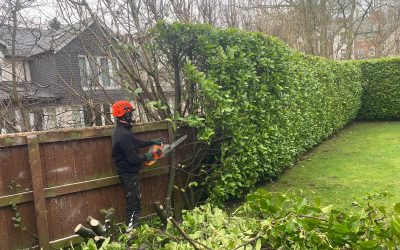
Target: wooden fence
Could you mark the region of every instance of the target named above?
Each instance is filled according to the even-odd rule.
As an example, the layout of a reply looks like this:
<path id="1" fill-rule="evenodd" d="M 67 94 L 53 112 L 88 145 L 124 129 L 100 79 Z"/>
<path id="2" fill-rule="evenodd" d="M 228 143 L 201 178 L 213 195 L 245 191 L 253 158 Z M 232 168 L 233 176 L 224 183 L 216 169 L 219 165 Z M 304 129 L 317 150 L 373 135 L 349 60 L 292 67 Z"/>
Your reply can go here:
<path id="1" fill-rule="evenodd" d="M 111 156 L 111 140 L 112 126 L 26 133 L 0 136 L 0 250 L 17 249 L 33 249 L 41 247 L 46 250 L 68 246 L 70 241 L 75 242 L 80 238 L 74 235 L 73 229 L 77 224 L 85 222 L 88 215 L 101 219 L 100 209 L 115 207 L 117 220 L 122 221 L 125 215 L 125 198 L 114 167 Z M 172 161 L 167 157 L 151 167 L 145 168 L 141 173 L 142 207 L 142 216 L 154 214 L 152 203 L 156 201 L 165 201 L 168 177 Z M 171 130 L 166 122 L 160 122 L 135 125 L 133 130 L 139 138 L 144 140 L 164 137 L 167 141 L 171 140 Z M 188 135 L 188 139 L 176 151 L 177 162 L 183 162 L 192 158 L 192 147 L 195 136 L 194 131 L 188 128 L 182 128 L 179 133 Z"/>

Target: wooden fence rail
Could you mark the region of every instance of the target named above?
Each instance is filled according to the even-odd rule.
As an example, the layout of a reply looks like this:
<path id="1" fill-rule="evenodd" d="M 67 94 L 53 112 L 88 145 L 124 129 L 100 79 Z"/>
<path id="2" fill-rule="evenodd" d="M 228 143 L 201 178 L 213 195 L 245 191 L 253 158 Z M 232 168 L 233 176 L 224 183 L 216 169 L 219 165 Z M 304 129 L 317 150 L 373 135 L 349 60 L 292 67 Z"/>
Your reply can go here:
<path id="1" fill-rule="evenodd" d="M 125 199 L 111 157 L 111 140 L 112 126 L 24 133 L 5 135 L 0 135 L 0 249 L 33 249 L 37 248 L 50 249 L 68 246 L 70 242 L 80 241 L 79 237 L 73 235 L 73 229 L 77 224 L 85 222 L 88 215 L 101 219 L 100 209 L 115 208 L 117 220 L 122 221 L 125 215 Z M 166 158 L 159 161 L 155 166 L 149 167 L 141 171 L 142 207 L 143 217 L 154 213 L 152 203 L 156 201 L 164 202 L 166 197 L 168 176 L 172 165 L 170 159 Z M 140 139 L 146 140 L 163 137 L 168 141 L 171 136 L 171 130 L 166 122 L 158 122 L 135 125 L 133 130 Z M 192 158 L 193 150 L 191 146 L 195 139 L 194 131 L 188 128 L 181 128 L 179 134 L 188 134 L 188 139 L 177 150 L 176 157 L 178 162 L 184 162 Z"/>

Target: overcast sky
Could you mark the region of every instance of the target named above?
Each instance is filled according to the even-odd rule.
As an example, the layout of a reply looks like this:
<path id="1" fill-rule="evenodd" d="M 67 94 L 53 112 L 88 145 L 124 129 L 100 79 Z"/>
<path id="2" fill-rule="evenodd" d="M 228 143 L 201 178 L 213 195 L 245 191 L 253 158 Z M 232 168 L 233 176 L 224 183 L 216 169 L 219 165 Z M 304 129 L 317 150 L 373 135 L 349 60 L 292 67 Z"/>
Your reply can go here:
<path id="1" fill-rule="evenodd" d="M 60 13 L 59 6 L 57 3 L 57 0 L 36 0 L 30 7 L 26 8 L 21 11 L 21 17 L 26 18 L 31 21 L 37 24 L 42 23 L 42 24 L 46 24 L 55 17 L 62 23 L 64 23 L 62 15 L 62 13 Z M 91 6 L 95 5 L 97 1 L 95 0 L 87 0 L 87 1 Z M 66 0 L 61 0 L 64 1 Z"/>
<path id="2" fill-rule="evenodd" d="M 21 16 L 26 17 L 31 20 L 38 23 L 41 21 L 47 21 L 52 19 L 57 16 L 57 8 L 54 0 L 40 0 L 34 4 L 30 7 L 23 10 L 22 11 Z"/>

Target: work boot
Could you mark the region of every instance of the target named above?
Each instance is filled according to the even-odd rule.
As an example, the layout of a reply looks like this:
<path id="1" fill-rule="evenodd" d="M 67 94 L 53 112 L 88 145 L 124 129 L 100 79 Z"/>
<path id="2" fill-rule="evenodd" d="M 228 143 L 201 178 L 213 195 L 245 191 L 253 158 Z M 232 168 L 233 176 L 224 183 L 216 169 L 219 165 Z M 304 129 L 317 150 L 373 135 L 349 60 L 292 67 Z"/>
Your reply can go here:
<path id="1" fill-rule="evenodd" d="M 140 215 L 135 215 L 134 218 L 133 223 L 133 227 L 136 228 L 140 226 Z"/>
<path id="2" fill-rule="evenodd" d="M 140 215 L 134 215 L 132 220 L 127 226 L 126 233 L 132 232 L 131 231 L 135 228 L 136 228 L 140 226 Z"/>

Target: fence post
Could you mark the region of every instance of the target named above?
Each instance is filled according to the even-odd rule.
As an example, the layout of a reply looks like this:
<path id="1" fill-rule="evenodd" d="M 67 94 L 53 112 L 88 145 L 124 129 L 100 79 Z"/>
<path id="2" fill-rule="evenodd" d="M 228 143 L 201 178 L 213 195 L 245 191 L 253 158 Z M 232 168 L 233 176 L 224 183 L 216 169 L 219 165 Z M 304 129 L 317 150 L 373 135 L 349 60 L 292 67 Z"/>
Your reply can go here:
<path id="1" fill-rule="evenodd" d="M 47 212 L 45 200 L 44 187 L 43 174 L 42 169 L 40 152 L 39 145 L 39 141 L 37 135 L 27 135 L 27 142 L 29 154 L 30 169 L 31 173 L 33 192 L 36 221 L 39 240 L 39 244 L 41 249 L 46 250 L 50 249 L 49 240 L 49 230 L 48 225 Z"/>

